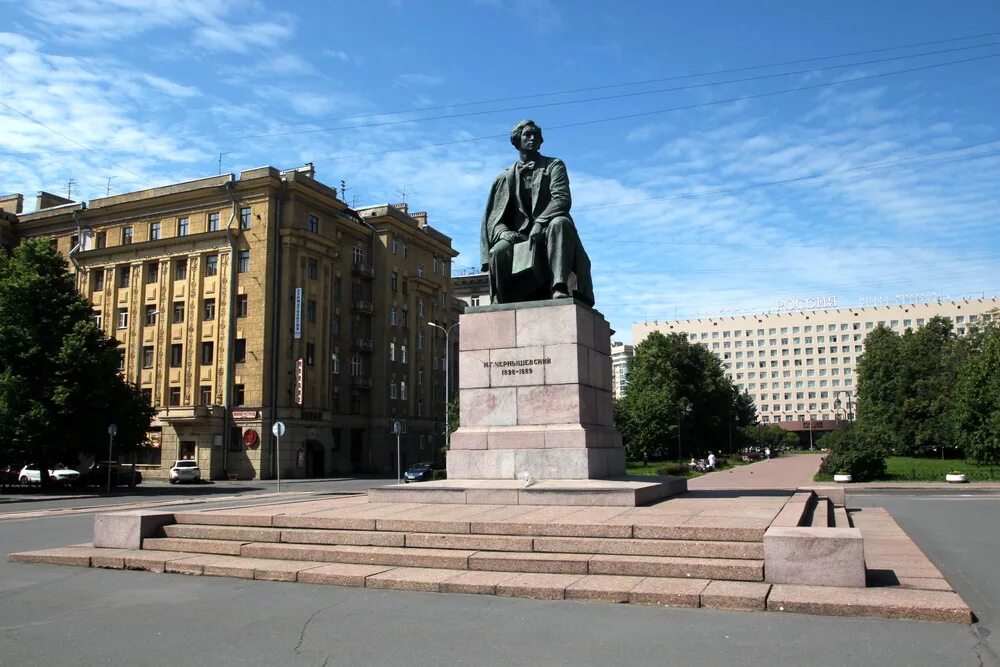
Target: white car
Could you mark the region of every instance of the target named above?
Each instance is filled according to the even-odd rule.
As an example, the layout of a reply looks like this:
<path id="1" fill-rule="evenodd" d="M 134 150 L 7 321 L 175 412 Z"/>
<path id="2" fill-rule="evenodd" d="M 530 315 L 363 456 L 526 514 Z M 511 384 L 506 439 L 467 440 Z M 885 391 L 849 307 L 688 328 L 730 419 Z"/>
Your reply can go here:
<path id="1" fill-rule="evenodd" d="M 200 470 L 196 461 L 192 460 L 176 460 L 169 471 L 169 482 L 172 484 L 182 481 L 193 482 L 199 482 L 201 478 Z"/>
<path id="2" fill-rule="evenodd" d="M 79 481 L 81 475 L 78 471 L 68 468 L 62 464 L 58 464 L 53 468 L 48 471 L 49 477 L 52 481 L 58 484 L 69 485 Z M 22 468 L 19 474 L 19 482 L 22 484 L 39 484 L 41 480 L 40 470 L 38 464 L 28 464 Z"/>

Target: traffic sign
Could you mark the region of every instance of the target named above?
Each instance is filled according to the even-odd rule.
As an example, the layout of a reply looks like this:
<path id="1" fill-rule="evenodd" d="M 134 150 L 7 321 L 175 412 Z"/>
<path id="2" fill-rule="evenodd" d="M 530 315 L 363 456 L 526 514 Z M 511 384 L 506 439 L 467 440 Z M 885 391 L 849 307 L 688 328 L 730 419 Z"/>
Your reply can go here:
<path id="1" fill-rule="evenodd" d="M 286 430 L 284 423 L 280 421 L 275 421 L 272 427 L 272 432 L 275 436 L 279 438 L 283 436 Z"/>

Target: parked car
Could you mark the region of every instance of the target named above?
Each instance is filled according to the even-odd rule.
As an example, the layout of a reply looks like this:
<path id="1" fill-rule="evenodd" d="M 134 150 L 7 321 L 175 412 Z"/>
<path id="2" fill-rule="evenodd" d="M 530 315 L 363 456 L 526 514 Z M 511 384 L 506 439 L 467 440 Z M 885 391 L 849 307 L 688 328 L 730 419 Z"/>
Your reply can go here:
<path id="1" fill-rule="evenodd" d="M 11 486 L 19 484 L 20 471 L 25 466 L 22 464 L 9 464 L 0 469 L 0 484 L 7 486 Z"/>
<path id="2" fill-rule="evenodd" d="M 143 479 L 141 472 L 137 470 L 133 471 L 132 466 L 122 466 L 115 462 L 110 463 L 111 471 L 111 485 L 120 486 L 137 485 L 142 483 Z M 99 462 L 92 465 L 82 476 L 81 482 L 89 486 L 102 486 L 108 484 L 108 462 Z"/>
<path id="3" fill-rule="evenodd" d="M 56 464 L 53 468 L 48 470 L 48 478 L 53 482 L 57 484 L 68 485 L 76 483 L 80 478 L 80 473 L 62 464 Z M 40 484 L 41 480 L 41 472 L 39 466 L 33 463 L 29 463 L 21 469 L 17 480 L 22 484 Z"/>
<path id="4" fill-rule="evenodd" d="M 201 477 L 200 470 L 196 461 L 192 460 L 176 460 L 169 471 L 169 483 L 175 484 L 179 482 L 201 482 Z"/>
<path id="5" fill-rule="evenodd" d="M 421 462 L 412 464 L 409 469 L 404 472 L 403 479 L 404 483 L 426 481 L 432 480 L 434 476 L 434 472 L 437 468 L 436 464 L 432 462 Z"/>

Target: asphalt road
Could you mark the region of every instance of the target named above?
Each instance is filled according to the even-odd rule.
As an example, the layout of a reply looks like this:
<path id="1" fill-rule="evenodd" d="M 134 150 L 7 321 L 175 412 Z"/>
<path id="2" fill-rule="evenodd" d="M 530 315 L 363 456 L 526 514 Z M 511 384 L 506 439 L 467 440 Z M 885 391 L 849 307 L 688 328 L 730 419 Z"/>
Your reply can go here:
<path id="1" fill-rule="evenodd" d="M 1000 540 L 1000 496 L 863 496 L 849 503 L 853 506 L 884 505 L 941 568 L 981 619 L 973 627 L 944 624 L 644 607 L 567 601 L 549 602 L 481 596 L 401 592 L 9 563 L 0 563 L 0 665 L 445 665 L 637 665 L 1000 665 L 996 640 L 1000 578 L 994 563 Z M 60 546 L 89 540 L 92 514 L 3 520 L 0 513 L 0 544 L 4 552 Z"/>

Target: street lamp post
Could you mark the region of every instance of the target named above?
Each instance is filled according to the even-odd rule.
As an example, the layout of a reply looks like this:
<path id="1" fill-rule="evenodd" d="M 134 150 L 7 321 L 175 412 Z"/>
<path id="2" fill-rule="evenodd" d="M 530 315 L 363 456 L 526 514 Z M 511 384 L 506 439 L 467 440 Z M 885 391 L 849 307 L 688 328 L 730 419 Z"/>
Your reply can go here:
<path id="1" fill-rule="evenodd" d="M 834 408 L 835 411 L 840 410 L 844 404 L 840 398 L 840 394 L 845 394 L 847 398 L 845 413 L 846 420 L 850 422 L 853 416 L 852 411 L 851 393 L 846 390 L 841 390 L 835 393 Z"/>
<path id="2" fill-rule="evenodd" d="M 426 322 L 428 326 L 444 331 L 445 335 L 445 412 L 446 422 L 445 427 L 446 449 L 450 450 L 450 345 L 449 341 L 450 333 L 453 329 L 459 325 L 459 322 L 454 322 L 451 326 L 447 327 L 431 322 Z"/>
<path id="3" fill-rule="evenodd" d="M 678 402 L 678 423 L 677 427 L 678 443 L 678 461 L 683 462 L 682 450 L 681 423 L 682 414 L 685 415 L 689 414 L 691 410 L 691 405 L 682 397 Z"/>

